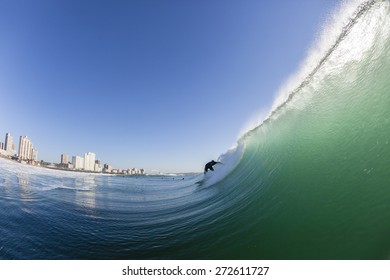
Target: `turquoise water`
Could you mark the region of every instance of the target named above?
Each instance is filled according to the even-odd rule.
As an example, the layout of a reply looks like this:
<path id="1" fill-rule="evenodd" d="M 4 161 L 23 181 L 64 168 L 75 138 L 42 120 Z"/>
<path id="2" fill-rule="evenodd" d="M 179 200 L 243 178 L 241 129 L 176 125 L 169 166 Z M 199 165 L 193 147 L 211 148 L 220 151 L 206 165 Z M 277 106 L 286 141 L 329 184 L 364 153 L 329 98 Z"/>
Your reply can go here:
<path id="1" fill-rule="evenodd" d="M 213 175 L 203 178 L 203 174 L 167 176 L 122 177 L 80 174 L 55 171 L 21 165 L 0 159 L 0 258 L 5 259 L 390 259 L 390 36 L 390 1 L 368 1 L 361 4 L 351 4 L 347 7 L 354 11 L 348 18 L 341 18 L 344 28 L 338 29 L 333 24 L 324 31 L 333 34 L 325 43 L 319 43 L 324 50 L 318 59 L 308 59 L 303 66 L 305 75 L 296 79 L 296 85 L 287 91 L 287 98 L 275 105 L 271 114 L 261 125 L 246 133 L 238 142 L 237 147 L 221 156 L 224 165 L 217 168 Z"/>

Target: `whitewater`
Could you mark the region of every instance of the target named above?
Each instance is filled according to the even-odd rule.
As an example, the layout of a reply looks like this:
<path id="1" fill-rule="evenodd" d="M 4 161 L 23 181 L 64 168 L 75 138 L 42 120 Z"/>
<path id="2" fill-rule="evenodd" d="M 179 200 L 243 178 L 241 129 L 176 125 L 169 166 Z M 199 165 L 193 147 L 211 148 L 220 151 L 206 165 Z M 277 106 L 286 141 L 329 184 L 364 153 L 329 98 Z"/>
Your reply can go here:
<path id="1" fill-rule="evenodd" d="M 281 88 L 269 113 L 241 136 L 234 147 L 220 156 L 221 163 L 213 173 L 175 176 L 148 176 L 122 177 L 57 171 L 23 165 L 0 158 L 0 259 L 390 259 L 390 253 L 390 78 L 390 2 L 385 0 L 343 2 L 329 18 L 307 55 L 301 66 Z"/>

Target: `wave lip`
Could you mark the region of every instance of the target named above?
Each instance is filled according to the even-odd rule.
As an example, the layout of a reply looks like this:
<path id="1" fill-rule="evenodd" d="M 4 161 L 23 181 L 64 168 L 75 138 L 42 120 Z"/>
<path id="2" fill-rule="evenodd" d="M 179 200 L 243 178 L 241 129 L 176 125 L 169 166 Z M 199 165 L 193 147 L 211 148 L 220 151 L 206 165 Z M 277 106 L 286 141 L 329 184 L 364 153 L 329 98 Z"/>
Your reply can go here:
<path id="1" fill-rule="evenodd" d="M 273 104 L 266 114 L 264 109 L 259 116 L 253 119 L 245 129 L 246 133 L 241 133 L 241 138 L 245 138 L 247 134 L 271 120 L 277 117 L 281 110 L 294 99 L 295 95 L 302 91 L 302 89 L 308 86 L 316 88 L 321 79 L 317 74 L 328 70 L 323 68 L 335 51 L 338 51 L 337 59 L 341 59 L 344 64 L 354 60 L 359 60 L 372 45 L 376 35 L 375 33 L 372 34 L 363 28 L 359 28 L 360 36 L 349 36 L 355 25 L 371 10 L 375 9 L 378 14 L 376 19 L 375 16 L 370 17 L 371 25 L 382 24 L 385 17 L 386 9 L 382 9 L 381 4 L 390 5 L 387 0 L 351 0 L 347 1 L 343 1 L 337 6 L 324 24 L 316 39 L 310 48 L 304 60 L 298 70 L 287 79 L 277 92 Z M 343 50 L 338 46 L 348 37 L 349 40 L 355 40 L 355 42 L 348 42 L 348 44 L 354 44 L 354 49 L 348 48 Z M 335 71 L 338 69 L 331 69 Z"/>

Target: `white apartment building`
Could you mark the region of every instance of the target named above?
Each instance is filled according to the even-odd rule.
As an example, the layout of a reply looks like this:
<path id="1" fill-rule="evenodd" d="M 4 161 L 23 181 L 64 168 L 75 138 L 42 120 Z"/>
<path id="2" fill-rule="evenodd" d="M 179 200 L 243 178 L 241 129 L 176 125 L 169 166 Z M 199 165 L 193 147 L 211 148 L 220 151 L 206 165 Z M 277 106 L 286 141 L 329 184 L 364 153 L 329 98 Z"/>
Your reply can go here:
<path id="1" fill-rule="evenodd" d="M 96 154 L 89 152 L 84 154 L 84 170 L 89 171 L 93 171 L 95 170 L 95 166 Z"/>
<path id="2" fill-rule="evenodd" d="M 102 172 L 102 170 L 103 170 L 100 162 L 99 161 L 95 161 L 94 167 L 94 171 L 97 172 Z"/>
<path id="3" fill-rule="evenodd" d="M 84 169 L 84 158 L 79 156 L 73 156 L 72 159 L 72 164 L 75 169 Z"/>
<path id="4" fill-rule="evenodd" d="M 21 160 L 33 160 L 33 146 L 31 140 L 26 136 L 20 136 L 19 147 L 18 156 L 20 161 Z M 37 155 L 37 152 L 36 153 Z"/>

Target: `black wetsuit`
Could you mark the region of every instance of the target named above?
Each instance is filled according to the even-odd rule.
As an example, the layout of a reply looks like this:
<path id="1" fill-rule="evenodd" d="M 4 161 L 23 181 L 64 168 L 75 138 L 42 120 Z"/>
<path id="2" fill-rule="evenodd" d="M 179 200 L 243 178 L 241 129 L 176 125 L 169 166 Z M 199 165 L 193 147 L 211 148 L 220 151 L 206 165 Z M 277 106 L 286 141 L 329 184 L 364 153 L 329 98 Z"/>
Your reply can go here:
<path id="1" fill-rule="evenodd" d="M 213 166 L 219 162 L 215 162 L 213 159 L 210 163 L 209 161 L 205 166 L 204 171 L 205 174 L 208 170 L 210 170 L 214 171 Z"/>

